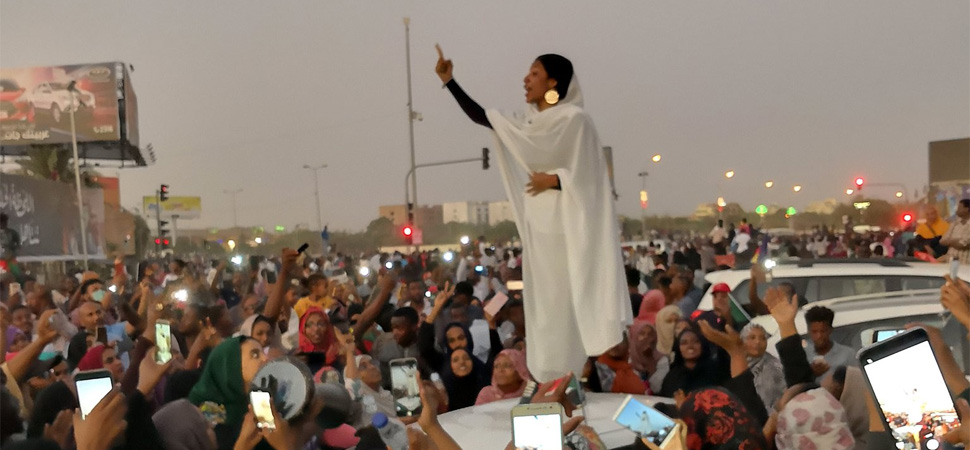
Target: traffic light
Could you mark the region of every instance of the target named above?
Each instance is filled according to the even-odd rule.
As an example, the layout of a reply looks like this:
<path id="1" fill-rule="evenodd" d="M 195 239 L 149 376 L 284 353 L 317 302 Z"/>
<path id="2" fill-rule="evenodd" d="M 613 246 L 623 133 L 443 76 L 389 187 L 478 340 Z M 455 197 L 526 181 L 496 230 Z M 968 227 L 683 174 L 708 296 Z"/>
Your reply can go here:
<path id="1" fill-rule="evenodd" d="M 170 242 L 167 236 L 169 234 L 170 230 L 165 227 L 170 223 L 168 221 L 158 220 L 158 236 L 160 240 L 155 243 L 160 244 L 162 249 L 168 248 Z"/>
<path id="2" fill-rule="evenodd" d="M 488 149 L 487 147 L 482 149 L 482 156 L 483 170 L 488 170 L 490 166 L 489 163 L 489 147 Z"/>
<path id="3" fill-rule="evenodd" d="M 912 213 L 907 212 L 902 214 L 902 221 L 905 227 L 911 224 L 914 218 Z"/>
<path id="4" fill-rule="evenodd" d="M 855 180 L 856 190 L 858 191 L 862 189 L 865 182 L 865 180 L 861 177 L 857 177 Z"/>
<path id="5" fill-rule="evenodd" d="M 402 229 L 402 234 L 404 237 L 407 244 L 408 245 L 412 245 L 413 241 L 413 227 L 409 224 L 405 225 Z"/>
<path id="6" fill-rule="evenodd" d="M 160 202 L 162 202 L 167 201 L 169 192 L 169 186 L 166 184 L 161 184 L 159 191 L 159 196 Z"/>

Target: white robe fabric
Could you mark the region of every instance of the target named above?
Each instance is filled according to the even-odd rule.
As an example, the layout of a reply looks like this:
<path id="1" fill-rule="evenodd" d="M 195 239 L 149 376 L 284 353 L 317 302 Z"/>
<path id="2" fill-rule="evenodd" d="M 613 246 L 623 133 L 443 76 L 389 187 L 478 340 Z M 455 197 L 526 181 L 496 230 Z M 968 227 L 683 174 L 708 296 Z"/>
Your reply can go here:
<path id="1" fill-rule="evenodd" d="M 529 370 L 538 381 L 550 381 L 570 371 L 580 374 L 588 356 L 600 355 L 622 341 L 623 331 L 632 321 L 633 315 L 626 286 L 618 235 L 618 226 L 605 158 L 592 120 L 583 109 L 582 92 L 574 76 L 566 97 L 557 105 L 541 112 L 533 105 L 524 113 L 508 114 L 495 110 L 486 111 L 497 140 L 496 158 L 523 244 L 523 296 L 525 305 L 527 360 Z M 548 190 L 534 197 L 526 193 L 530 172 L 544 172 L 559 175 L 562 190 Z"/>

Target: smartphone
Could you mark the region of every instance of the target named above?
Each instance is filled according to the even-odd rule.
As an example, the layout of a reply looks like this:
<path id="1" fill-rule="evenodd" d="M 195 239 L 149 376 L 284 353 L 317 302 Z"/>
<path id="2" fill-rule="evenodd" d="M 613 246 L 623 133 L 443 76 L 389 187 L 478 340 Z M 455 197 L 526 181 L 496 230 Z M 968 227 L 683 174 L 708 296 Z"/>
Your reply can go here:
<path id="1" fill-rule="evenodd" d="M 402 417 L 415 417 L 420 415 L 422 406 L 420 397 L 418 364 L 416 358 L 403 358 L 390 361 L 390 367 L 392 386 L 392 394 L 394 399 L 397 416 Z"/>
<path id="2" fill-rule="evenodd" d="M 640 438 L 660 448 L 664 447 L 672 437 L 676 436 L 676 424 L 671 418 L 655 409 L 636 400 L 632 395 L 628 395 L 615 414 L 613 420 L 617 423 L 633 431 Z"/>
<path id="3" fill-rule="evenodd" d="M 307 243 L 303 243 L 298 249 L 297 264 L 301 267 L 302 267 L 305 261 L 306 257 L 306 253 L 305 253 L 309 246 L 309 244 Z"/>
<path id="4" fill-rule="evenodd" d="M 96 337 L 96 341 L 106 345 L 108 344 L 108 340 L 106 328 L 102 326 L 103 327 L 98 327 Z"/>
<path id="5" fill-rule="evenodd" d="M 563 435 L 561 415 L 563 407 L 557 403 L 539 403 L 533 404 L 516 405 L 511 411 L 513 438 L 514 447 L 518 449 L 553 450 L 563 450 Z"/>
<path id="6" fill-rule="evenodd" d="M 160 319 L 156 321 L 155 328 L 155 340 L 156 344 L 155 361 L 159 364 L 165 364 L 172 359 L 171 344 L 171 330 L 169 321 Z"/>
<path id="7" fill-rule="evenodd" d="M 508 302 L 509 298 L 507 295 L 500 292 L 497 292 L 492 298 L 484 307 L 484 311 L 493 317 L 497 315 L 504 305 Z"/>
<path id="8" fill-rule="evenodd" d="M 258 428 L 262 429 L 275 430 L 276 426 L 271 403 L 271 397 L 269 392 L 254 390 L 250 392 L 250 399 L 254 416 L 255 416 Z"/>
<path id="9" fill-rule="evenodd" d="M 268 284 L 275 284 L 277 280 L 277 276 L 275 272 L 265 269 L 262 270 L 265 279 Z"/>
<path id="10" fill-rule="evenodd" d="M 883 341 L 905 331 L 905 329 L 895 328 L 878 328 L 873 330 L 872 331 L 872 338 L 870 343 L 873 344 Z"/>
<path id="11" fill-rule="evenodd" d="M 112 390 L 113 384 L 110 373 L 106 370 L 93 370 L 80 372 L 74 375 L 77 397 L 82 419 L 85 419 L 100 401 Z"/>
<path id="12" fill-rule="evenodd" d="M 506 286 L 507 290 L 512 291 L 520 291 L 524 289 L 524 282 L 521 280 L 511 280 L 506 283 Z"/>
<path id="13" fill-rule="evenodd" d="M 858 357 L 881 415 L 899 446 L 919 441 L 918 448 L 940 448 L 940 435 L 961 425 L 926 332 L 923 328 L 913 328 L 860 350 Z"/>
<path id="14" fill-rule="evenodd" d="M 949 274 L 951 279 L 955 281 L 959 279 L 959 274 L 960 260 L 957 258 L 951 258 L 949 265 Z"/>

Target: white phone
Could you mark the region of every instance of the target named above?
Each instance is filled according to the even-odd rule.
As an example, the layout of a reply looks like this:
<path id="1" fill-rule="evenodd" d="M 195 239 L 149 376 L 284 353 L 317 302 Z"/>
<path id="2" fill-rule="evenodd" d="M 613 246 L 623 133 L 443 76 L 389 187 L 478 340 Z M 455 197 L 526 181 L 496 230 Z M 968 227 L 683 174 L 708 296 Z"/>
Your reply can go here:
<path id="1" fill-rule="evenodd" d="M 81 411 L 81 416 L 82 420 L 86 418 L 97 405 L 112 389 L 113 385 L 110 373 L 106 370 L 91 370 L 77 373 L 74 377 L 79 406 Z"/>
<path id="2" fill-rule="evenodd" d="M 950 278 L 956 282 L 959 278 L 960 259 L 951 257 L 949 265 L 949 272 Z"/>
<path id="3" fill-rule="evenodd" d="M 250 391 L 250 399 L 252 406 L 254 415 L 256 419 L 258 428 L 263 429 L 275 430 L 276 426 L 271 403 L 271 397 L 269 392 L 261 391 Z"/>
<path id="4" fill-rule="evenodd" d="M 553 450 L 563 450 L 562 407 L 559 403 L 539 403 L 537 404 L 516 405 L 511 411 L 514 447 L 518 449 Z"/>
<path id="5" fill-rule="evenodd" d="M 669 417 L 655 409 L 636 400 L 633 396 L 629 394 L 615 414 L 613 420 L 619 424 L 633 431 L 640 438 L 659 448 L 663 448 L 676 434 L 676 423 Z"/>
<path id="6" fill-rule="evenodd" d="M 492 297 L 492 299 L 484 306 L 483 310 L 493 317 L 496 316 L 501 309 L 508 301 L 509 297 L 503 293 L 499 292 Z"/>

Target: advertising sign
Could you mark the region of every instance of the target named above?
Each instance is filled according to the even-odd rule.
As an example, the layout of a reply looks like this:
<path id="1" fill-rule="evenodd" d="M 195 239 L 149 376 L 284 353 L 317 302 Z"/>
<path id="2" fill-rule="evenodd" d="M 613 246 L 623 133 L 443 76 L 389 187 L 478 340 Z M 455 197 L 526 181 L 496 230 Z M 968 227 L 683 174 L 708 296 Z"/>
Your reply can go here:
<path id="1" fill-rule="evenodd" d="M 8 215 L 9 226 L 20 234 L 21 246 L 17 254 L 18 261 L 33 261 L 74 260 L 82 258 L 81 232 L 74 184 L 44 180 L 19 175 L 3 174 L 0 178 L 0 211 Z M 102 189 L 85 189 L 81 192 L 87 218 L 86 225 L 89 258 L 105 259 L 104 229 L 105 211 Z"/>
<path id="2" fill-rule="evenodd" d="M 125 69 L 117 62 L 95 64 L 9 69 L 0 69 L 0 144 L 13 145 L 69 143 L 71 139 L 70 110 L 75 107 L 75 125 L 78 142 L 115 141 L 120 139 L 119 97 Z"/>
<path id="3" fill-rule="evenodd" d="M 162 202 L 161 217 L 164 219 L 176 216 L 181 219 L 198 219 L 201 215 L 201 197 L 195 196 L 170 196 L 166 201 Z M 143 210 L 146 217 L 155 217 L 157 205 L 157 199 L 153 196 L 143 196 Z"/>

